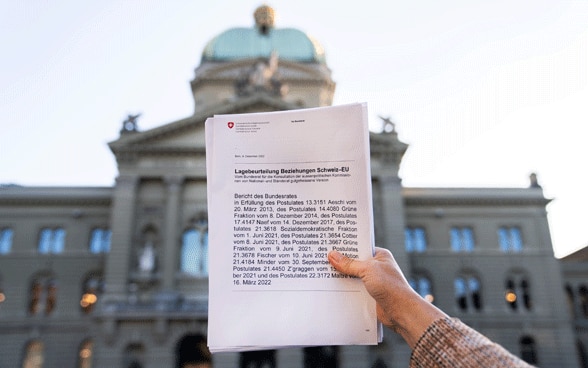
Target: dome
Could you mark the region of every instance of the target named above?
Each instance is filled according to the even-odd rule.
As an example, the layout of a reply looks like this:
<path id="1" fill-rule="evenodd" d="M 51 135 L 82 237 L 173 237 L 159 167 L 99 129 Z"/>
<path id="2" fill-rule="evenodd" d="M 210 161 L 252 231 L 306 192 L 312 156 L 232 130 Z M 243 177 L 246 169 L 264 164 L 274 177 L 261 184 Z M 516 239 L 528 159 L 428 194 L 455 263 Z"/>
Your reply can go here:
<path id="1" fill-rule="evenodd" d="M 209 41 L 202 54 L 202 61 L 229 61 L 241 59 L 264 57 L 269 58 L 272 52 L 276 52 L 279 59 L 298 62 L 325 63 L 325 57 L 324 50 L 320 44 L 310 36 L 299 30 L 291 28 L 275 29 L 273 23 L 273 9 L 267 6 L 262 6 L 255 11 L 256 26 L 251 28 L 231 28 Z"/>

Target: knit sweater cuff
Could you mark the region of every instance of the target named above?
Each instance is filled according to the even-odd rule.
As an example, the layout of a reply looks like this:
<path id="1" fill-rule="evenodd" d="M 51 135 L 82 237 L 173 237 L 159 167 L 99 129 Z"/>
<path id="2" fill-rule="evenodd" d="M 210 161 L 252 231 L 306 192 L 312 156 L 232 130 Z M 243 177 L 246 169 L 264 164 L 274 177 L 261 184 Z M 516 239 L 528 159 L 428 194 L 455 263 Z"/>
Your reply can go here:
<path id="1" fill-rule="evenodd" d="M 494 343 L 481 334 L 467 326 L 457 319 L 451 318 L 442 318 L 433 322 L 419 339 L 411 355 L 410 367 L 507 367 L 532 367 L 511 354 L 499 345 Z"/>

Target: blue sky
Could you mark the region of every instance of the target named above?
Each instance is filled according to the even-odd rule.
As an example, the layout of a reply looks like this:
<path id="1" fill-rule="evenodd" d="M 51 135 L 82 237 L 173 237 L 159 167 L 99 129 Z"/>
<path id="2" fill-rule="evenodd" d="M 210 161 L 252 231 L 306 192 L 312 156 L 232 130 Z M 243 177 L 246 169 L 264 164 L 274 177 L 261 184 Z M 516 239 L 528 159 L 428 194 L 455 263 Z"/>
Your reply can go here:
<path id="1" fill-rule="evenodd" d="M 276 27 L 296 27 L 316 37 L 324 46 L 337 88 L 334 104 L 367 101 L 373 131 L 381 129 L 378 115 L 392 117 L 402 140 L 410 145 L 400 172 L 405 186 L 498 187 L 526 187 L 530 172 L 537 172 L 546 196 L 554 199 L 547 208 L 556 255 L 562 255 L 588 244 L 587 222 L 588 192 L 583 184 L 588 182 L 588 174 L 583 165 L 587 156 L 583 148 L 588 120 L 588 1 L 437 1 L 389 2 L 366 0 L 361 2 L 276 0 L 267 3 L 277 11 Z M 115 180 L 117 167 L 106 143 L 117 138 L 121 123 L 127 114 L 141 113 L 139 128 L 145 130 L 191 115 L 194 110 L 189 85 L 206 42 L 229 27 L 253 25 L 252 13 L 262 2 L 247 0 L 233 0 L 209 2 L 145 0 L 87 2 L 27 0 L 19 2 L 0 0 L 0 46 L 2 50 L 0 79 L 0 184 L 111 186 Z"/>

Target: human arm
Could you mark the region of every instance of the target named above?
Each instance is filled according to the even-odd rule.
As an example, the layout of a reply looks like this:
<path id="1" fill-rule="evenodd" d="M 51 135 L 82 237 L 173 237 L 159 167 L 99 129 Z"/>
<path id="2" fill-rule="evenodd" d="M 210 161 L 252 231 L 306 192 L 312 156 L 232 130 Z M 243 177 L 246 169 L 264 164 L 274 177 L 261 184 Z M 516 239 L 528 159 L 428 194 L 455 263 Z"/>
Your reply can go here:
<path id="1" fill-rule="evenodd" d="M 369 294 L 375 299 L 378 319 L 385 325 L 401 335 L 413 351 L 409 367 L 482 367 L 489 368 L 509 367 L 526 368 L 531 366 L 524 362 L 478 332 L 472 329 L 457 319 L 448 317 L 445 313 L 416 293 L 407 281 L 391 253 L 384 248 L 376 248 L 375 257 L 365 260 L 357 260 L 346 257 L 338 252 L 332 250 L 328 255 L 329 261 L 338 272 L 361 278 Z"/>
<path id="2" fill-rule="evenodd" d="M 333 267 L 342 273 L 361 278 L 368 292 L 376 301 L 378 319 L 385 325 L 401 335 L 411 348 L 414 348 L 418 340 L 434 321 L 441 318 L 447 318 L 446 314 L 432 304 L 425 300 L 418 294 L 410 286 L 392 255 L 388 250 L 381 248 L 376 248 L 375 257 L 362 261 L 356 260 L 346 257 L 337 251 L 333 251 L 328 254 L 328 258 Z"/>

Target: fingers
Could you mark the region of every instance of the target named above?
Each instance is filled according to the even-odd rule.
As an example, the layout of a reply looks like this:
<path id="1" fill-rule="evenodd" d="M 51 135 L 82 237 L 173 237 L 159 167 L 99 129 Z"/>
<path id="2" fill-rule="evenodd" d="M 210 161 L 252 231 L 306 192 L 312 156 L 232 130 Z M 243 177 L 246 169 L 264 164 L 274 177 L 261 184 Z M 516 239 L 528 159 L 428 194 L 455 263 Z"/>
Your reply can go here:
<path id="1" fill-rule="evenodd" d="M 351 276 L 358 277 L 360 276 L 361 265 L 361 261 L 356 261 L 334 250 L 328 253 L 328 259 L 332 266 L 338 271 Z"/>
<path id="2" fill-rule="evenodd" d="M 375 253 L 374 258 L 365 261 L 353 259 L 346 256 L 337 251 L 334 250 L 328 253 L 328 259 L 332 266 L 338 271 L 344 274 L 356 277 L 361 277 L 370 268 L 374 261 L 387 263 L 390 262 L 396 267 L 397 267 L 396 263 L 390 251 L 384 248 L 375 247 Z"/>
<path id="3" fill-rule="evenodd" d="M 381 260 L 388 259 L 394 259 L 393 255 L 392 254 L 389 250 L 385 248 L 375 247 L 375 251 L 374 258 L 379 259 L 383 259 Z"/>

